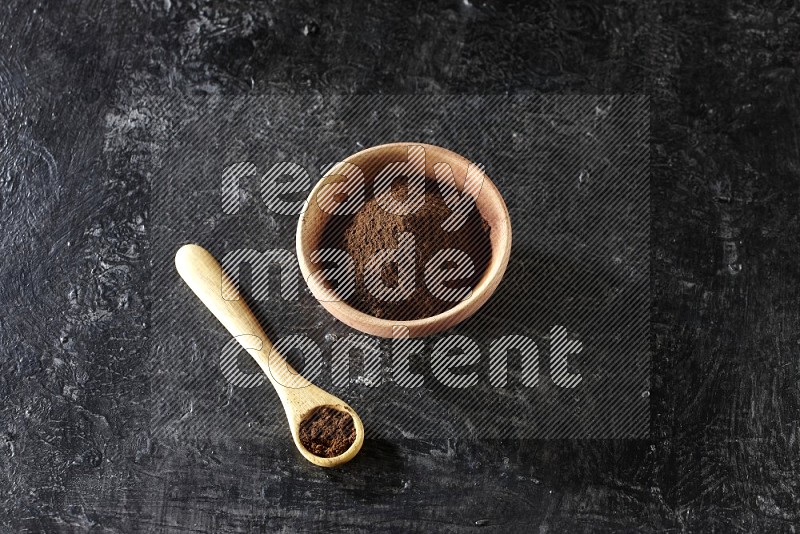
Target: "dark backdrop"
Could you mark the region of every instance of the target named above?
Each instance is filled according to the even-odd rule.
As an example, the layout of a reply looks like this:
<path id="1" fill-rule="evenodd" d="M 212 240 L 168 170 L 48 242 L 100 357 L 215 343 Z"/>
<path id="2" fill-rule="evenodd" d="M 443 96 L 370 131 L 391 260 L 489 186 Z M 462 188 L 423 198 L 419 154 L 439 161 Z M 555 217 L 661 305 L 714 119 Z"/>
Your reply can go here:
<path id="1" fill-rule="evenodd" d="M 0 524 L 10 532 L 132 531 L 371 530 L 694 531 L 790 531 L 800 520 L 799 264 L 800 94 L 796 70 L 800 61 L 800 14 L 793 2 L 716 2 L 646 1 L 521 3 L 481 2 L 332 2 L 321 7 L 302 2 L 135 0 L 5 1 L 0 7 L 0 408 Z M 340 470 L 322 471 L 304 462 L 283 435 L 255 447 L 234 442 L 212 447 L 201 439 L 169 444 L 152 438 L 149 427 L 148 294 L 149 178 L 141 163 L 152 148 L 146 135 L 109 136 L 147 119 L 130 113 L 133 101 L 170 91 L 189 94 L 394 93 L 558 94 L 639 93 L 651 96 L 653 299 L 652 439 L 636 441 L 390 441 L 368 443 L 358 459 Z M 130 164 L 112 163 L 104 156 L 115 139 L 124 139 Z"/>

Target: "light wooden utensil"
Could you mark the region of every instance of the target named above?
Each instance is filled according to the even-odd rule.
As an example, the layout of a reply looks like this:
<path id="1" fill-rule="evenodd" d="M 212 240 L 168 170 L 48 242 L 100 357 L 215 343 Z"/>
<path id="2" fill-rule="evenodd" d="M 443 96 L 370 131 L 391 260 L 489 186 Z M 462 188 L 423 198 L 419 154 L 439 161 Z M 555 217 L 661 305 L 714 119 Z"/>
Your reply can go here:
<path id="1" fill-rule="evenodd" d="M 257 362 L 278 394 L 284 408 L 295 445 L 305 458 L 318 466 L 333 467 L 351 460 L 361 449 L 364 437 L 364 427 L 359 417 L 351 407 L 340 399 L 316 386 L 296 372 L 274 348 L 254 315 L 238 293 L 220 265 L 208 251 L 197 245 L 189 244 L 181 247 L 176 254 L 175 263 L 179 274 L 204 304 Z M 339 456 L 327 458 L 316 456 L 303 446 L 299 438 L 300 423 L 316 409 L 325 405 L 350 414 L 354 422 L 356 437 L 351 447 Z"/>

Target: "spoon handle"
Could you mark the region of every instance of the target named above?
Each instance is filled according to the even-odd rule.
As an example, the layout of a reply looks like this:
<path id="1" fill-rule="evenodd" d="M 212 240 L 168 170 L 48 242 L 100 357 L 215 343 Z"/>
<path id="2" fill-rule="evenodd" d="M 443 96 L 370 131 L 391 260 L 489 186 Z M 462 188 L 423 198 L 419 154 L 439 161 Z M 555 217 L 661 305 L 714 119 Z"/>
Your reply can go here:
<path id="1" fill-rule="evenodd" d="M 228 276 L 210 252 L 197 245 L 188 244 L 181 247 L 176 254 L 175 262 L 178 273 L 209 310 L 237 340 L 241 345 L 257 362 L 279 394 L 283 395 L 286 388 L 296 389 L 310 384 L 288 364 L 284 358 L 276 351 L 254 315 L 241 296 Z"/>

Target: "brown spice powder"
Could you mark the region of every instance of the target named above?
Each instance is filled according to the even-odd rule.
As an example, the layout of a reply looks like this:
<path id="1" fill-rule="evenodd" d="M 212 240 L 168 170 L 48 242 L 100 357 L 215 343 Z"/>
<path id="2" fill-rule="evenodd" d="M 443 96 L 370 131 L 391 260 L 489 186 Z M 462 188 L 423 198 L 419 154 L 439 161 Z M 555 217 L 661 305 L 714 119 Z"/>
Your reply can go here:
<path id="1" fill-rule="evenodd" d="M 299 432 L 299 438 L 302 445 L 309 451 L 317 456 L 327 458 L 337 456 L 345 452 L 355 442 L 356 432 L 352 416 L 334 408 L 325 406 L 316 409 L 300 423 Z"/>
<path id="2" fill-rule="evenodd" d="M 474 264 L 474 274 L 468 278 L 450 283 L 446 287 L 475 287 L 485 272 L 491 256 L 490 227 L 474 206 L 463 225 L 454 231 L 445 231 L 441 225 L 452 213 L 442 197 L 439 184 L 432 180 L 425 180 L 425 202 L 417 212 L 407 215 L 395 215 L 382 208 L 373 197 L 369 198 L 361 210 L 354 215 L 329 224 L 323 234 L 321 246 L 346 250 L 355 263 L 355 292 L 345 301 L 354 308 L 379 318 L 394 320 L 413 320 L 432 316 L 446 311 L 459 303 L 436 298 L 427 288 L 425 278 L 425 264 L 442 249 L 457 249 L 468 254 Z M 407 299 L 400 301 L 387 301 L 376 298 L 365 286 L 365 265 L 379 251 L 397 248 L 399 235 L 404 232 L 413 234 L 416 257 L 415 274 L 415 290 Z M 380 274 L 386 287 L 396 287 L 398 283 L 398 266 L 389 263 Z M 405 195 L 407 185 L 398 180 L 392 190 L 394 197 L 400 201 Z"/>

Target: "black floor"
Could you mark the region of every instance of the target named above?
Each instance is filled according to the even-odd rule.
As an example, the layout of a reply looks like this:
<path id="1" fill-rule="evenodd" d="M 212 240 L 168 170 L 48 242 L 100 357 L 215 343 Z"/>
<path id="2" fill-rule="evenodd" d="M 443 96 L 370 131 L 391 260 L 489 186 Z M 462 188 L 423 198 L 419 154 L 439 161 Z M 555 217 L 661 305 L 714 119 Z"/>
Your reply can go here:
<path id="1" fill-rule="evenodd" d="M 569 2 L 531 8 L 526 2 L 331 3 L 318 7 L 305 2 L 130 0 L 126 2 L 6 0 L 0 8 L 0 326 L 0 523 L 10 532 L 247 532 L 261 529 L 295 531 L 593 531 L 792 532 L 800 522 L 800 238 L 800 83 L 800 11 L 793 2 L 698 2 L 664 1 Z M 188 95 L 289 94 L 300 93 L 649 94 L 652 140 L 653 353 L 651 439 L 635 441 L 381 441 L 369 443 L 358 460 L 337 472 L 317 470 L 302 462 L 283 435 L 257 448 L 239 444 L 155 439 L 150 430 L 150 397 L 148 261 L 150 178 L 138 162 L 149 154 L 148 137 L 123 136 L 130 166 L 106 159 L 117 112 L 143 97 L 172 91 Z"/>

